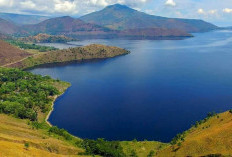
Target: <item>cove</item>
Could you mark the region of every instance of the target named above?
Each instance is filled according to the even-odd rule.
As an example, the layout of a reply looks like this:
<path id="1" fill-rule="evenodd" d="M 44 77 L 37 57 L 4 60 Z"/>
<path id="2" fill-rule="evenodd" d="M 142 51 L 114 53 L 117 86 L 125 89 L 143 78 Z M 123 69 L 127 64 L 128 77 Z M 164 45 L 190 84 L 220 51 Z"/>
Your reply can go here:
<path id="1" fill-rule="evenodd" d="M 94 139 L 99 138 L 104 138 L 108 140 L 145 140 L 143 139 L 168 142 L 178 133 L 182 132 L 190 128 L 196 121 L 204 118 L 209 111 L 222 112 L 232 108 L 232 31 L 216 31 L 212 32 L 194 34 L 195 38 L 190 38 L 183 40 L 134 40 L 112 39 L 85 40 L 66 44 L 44 44 L 47 45 L 53 45 L 60 48 L 65 47 L 84 45 L 95 43 L 117 46 L 132 51 L 128 55 L 107 59 L 82 62 L 77 63 L 58 64 L 42 66 L 29 70 L 36 74 L 47 75 L 65 81 L 70 82 L 72 85 L 63 95 L 56 100 L 53 111 L 49 119 L 52 124 L 65 129 L 78 137 Z"/>

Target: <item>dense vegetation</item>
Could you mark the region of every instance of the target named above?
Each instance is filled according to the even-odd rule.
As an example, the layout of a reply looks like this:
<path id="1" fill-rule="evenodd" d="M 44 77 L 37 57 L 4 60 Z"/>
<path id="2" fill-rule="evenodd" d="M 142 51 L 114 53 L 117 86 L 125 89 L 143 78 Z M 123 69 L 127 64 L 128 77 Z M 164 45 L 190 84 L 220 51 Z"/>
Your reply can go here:
<path id="1" fill-rule="evenodd" d="M 116 141 L 105 141 L 104 139 L 100 139 L 100 138 L 96 140 L 92 140 L 86 139 L 82 142 L 83 147 L 86 149 L 86 154 L 93 155 L 100 155 L 106 157 L 124 157 L 126 156 L 123 151 L 122 146 L 121 148 L 120 142 Z"/>
<path id="2" fill-rule="evenodd" d="M 37 50 L 41 52 L 51 51 L 53 50 L 57 50 L 57 48 L 45 46 L 41 46 L 39 45 L 26 43 L 21 41 L 13 40 L 6 40 L 7 42 L 13 45 L 21 48 L 22 49 L 32 49 Z"/>
<path id="3" fill-rule="evenodd" d="M 96 59 L 109 58 L 121 55 L 127 54 L 130 52 L 126 50 L 116 47 L 101 45 L 93 44 L 91 45 L 66 49 L 54 51 L 50 51 L 45 53 L 41 53 L 38 55 L 32 56 L 22 61 L 10 65 L 10 67 L 18 68 L 23 69 L 36 66 L 39 65 L 53 63 L 57 63 L 73 61 L 79 61 L 92 59 Z"/>
<path id="4" fill-rule="evenodd" d="M 51 84 L 56 82 L 47 76 L 43 77 L 39 75 L 35 75 L 28 72 L 23 71 L 16 69 L 10 69 L 0 68 L 0 112 L 2 113 L 11 114 L 17 117 L 22 119 L 27 118 L 33 121 L 37 120 L 37 115 L 39 111 L 45 113 L 51 109 L 52 96 L 59 94 L 59 91 Z"/>

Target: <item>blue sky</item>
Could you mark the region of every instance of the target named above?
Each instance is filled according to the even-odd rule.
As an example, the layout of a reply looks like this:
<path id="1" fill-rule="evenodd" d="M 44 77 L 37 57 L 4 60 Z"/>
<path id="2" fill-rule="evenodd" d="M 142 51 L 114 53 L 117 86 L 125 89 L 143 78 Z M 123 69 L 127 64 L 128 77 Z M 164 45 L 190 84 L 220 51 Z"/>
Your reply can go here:
<path id="1" fill-rule="evenodd" d="M 54 16 L 59 16 L 68 15 L 77 17 L 91 12 L 99 10 L 109 5 L 118 3 L 127 5 L 136 9 L 150 14 L 169 17 L 188 18 L 193 18 L 202 19 L 211 22 L 220 26 L 232 26 L 232 0 L 0 0 L 0 8 L 1 12 L 19 13 L 26 14 L 34 14 Z"/>

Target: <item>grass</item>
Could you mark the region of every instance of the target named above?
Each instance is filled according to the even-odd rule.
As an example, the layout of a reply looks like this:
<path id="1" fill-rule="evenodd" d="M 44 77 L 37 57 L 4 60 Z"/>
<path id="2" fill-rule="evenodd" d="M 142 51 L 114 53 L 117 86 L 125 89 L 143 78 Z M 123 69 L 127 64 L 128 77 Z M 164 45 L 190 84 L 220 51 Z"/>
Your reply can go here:
<path id="1" fill-rule="evenodd" d="M 188 130 L 185 135 L 184 141 L 175 145 L 167 147 L 168 148 L 164 149 L 158 153 L 158 156 L 164 157 L 171 156 L 205 156 L 211 154 L 221 154 L 224 156 L 231 156 L 232 154 L 232 114 L 228 111 L 217 115 L 210 118 L 205 122 L 201 124 L 199 124 L 196 128 L 195 126 Z"/>
<path id="2" fill-rule="evenodd" d="M 77 156 L 78 153 L 84 152 L 85 151 L 81 148 L 76 147 L 71 143 L 66 141 L 54 135 L 49 135 L 47 131 L 45 129 L 41 129 L 37 130 L 32 128 L 30 124 L 29 126 L 27 120 L 25 120 L 17 119 L 13 117 L 2 114 L 0 114 L 0 156 L 17 156 L 21 157 L 28 156 L 63 156 Z M 27 149 L 25 148 L 25 144 L 29 145 Z"/>
<path id="3" fill-rule="evenodd" d="M 155 155 L 159 150 L 161 150 L 167 147 L 168 145 L 169 147 L 169 144 L 153 141 L 124 141 L 120 143 L 123 148 L 124 153 L 128 156 L 130 155 L 133 150 L 135 151 L 138 156 L 139 157 L 147 157 L 148 154 L 152 151 L 154 151 Z"/>

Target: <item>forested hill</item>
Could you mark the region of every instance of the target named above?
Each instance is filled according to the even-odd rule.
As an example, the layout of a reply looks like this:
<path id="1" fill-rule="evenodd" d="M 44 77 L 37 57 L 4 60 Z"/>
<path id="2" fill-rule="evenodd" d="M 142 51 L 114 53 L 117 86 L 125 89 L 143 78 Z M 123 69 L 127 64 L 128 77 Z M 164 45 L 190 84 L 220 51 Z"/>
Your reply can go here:
<path id="1" fill-rule="evenodd" d="M 12 67 L 19 68 L 23 69 L 36 66 L 39 65 L 51 63 L 57 63 L 73 61 L 79 61 L 93 59 L 98 59 L 109 58 L 121 55 L 127 54 L 130 52 L 126 50 L 121 48 L 116 47 L 93 44 L 88 46 L 72 48 L 60 50 L 51 51 L 44 53 L 39 54 L 28 58 L 27 59 L 17 63 L 9 65 L 8 67 Z"/>

